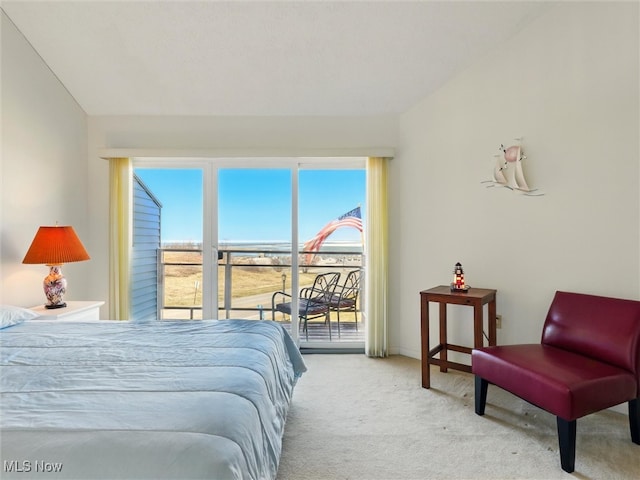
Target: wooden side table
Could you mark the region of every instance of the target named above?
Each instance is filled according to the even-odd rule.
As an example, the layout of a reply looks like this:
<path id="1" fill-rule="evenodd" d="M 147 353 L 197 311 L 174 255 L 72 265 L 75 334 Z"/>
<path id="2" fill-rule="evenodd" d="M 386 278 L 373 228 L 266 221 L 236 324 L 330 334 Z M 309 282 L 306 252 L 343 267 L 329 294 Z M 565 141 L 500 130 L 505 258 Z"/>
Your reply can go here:
<path id="1" fill-rule="evenodd" d="M 471 288 L 466 292 L 452 292 L 449 286 L 438 286 L 421 292 L 421 345 L 422 387 L 430 389 L 430 364 L 439 365 L 441 372 L 446 372 L 450 368 L 471 373 L 471 366 L 449 361 L 447 357 L 448 350 L 462 353 L 471 354 L 472 348 L 447 343 L 447 305 L 452 304 L 473 306 L 474 310 L 474 349 L 484 346 L 483 335 L 483 306 L 488 303 L 488 342 L 490 346 L 496 345 L 496 289 Z M 429 316 L 429 302 L 439 302 L 439 344 L 430 351 Z M 439 358 L 434 357 L 439 354 Z"/>

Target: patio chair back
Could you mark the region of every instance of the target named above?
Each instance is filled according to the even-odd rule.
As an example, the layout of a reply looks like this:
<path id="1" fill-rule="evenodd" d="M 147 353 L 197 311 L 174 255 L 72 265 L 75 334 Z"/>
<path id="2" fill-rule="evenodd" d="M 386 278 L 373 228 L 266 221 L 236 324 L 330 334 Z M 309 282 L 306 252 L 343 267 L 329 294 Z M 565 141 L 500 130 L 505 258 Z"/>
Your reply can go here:
<path id="1" fill-rule="evenodd" d="M 360 269 L 356 269 L 349 272 L 343 284 L 337 287 L 329 302 L 331 310 L 337 312 L 338 332 L 340 336 L 340 312 L 352 312 L 354 316 L 355 328 L 357 332 L 358 326 L 358 315 L 357 317 L 358 307 L 357 305 L 360 292 L 361 277 L 362 273 Z"/>

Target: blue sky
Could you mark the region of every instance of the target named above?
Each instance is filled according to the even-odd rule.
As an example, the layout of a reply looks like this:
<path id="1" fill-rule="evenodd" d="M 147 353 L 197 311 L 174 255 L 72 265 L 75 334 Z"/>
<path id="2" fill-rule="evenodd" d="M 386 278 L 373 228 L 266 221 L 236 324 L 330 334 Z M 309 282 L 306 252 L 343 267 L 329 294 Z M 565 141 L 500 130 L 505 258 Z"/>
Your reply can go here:
<path id="1" fill-rule="evenodd" d="M 252 241 L 290 241 L 288 235 L 291 228 L 291 171 L 286 169 L 221 169 L 219 173 L 219 238 L 221 242 Z M 299 181 L 299 238 L 302 243 L 311 238 L 328 222 L 361 205 L 363 220 L 365 215 L 365 169 L 359 170 L 301 170 Z M 203 193 L 202 172 L 198 169 L 156 169 L 136 168 L 135 172 L 162 204 L 162 242 L 187 241 L 185 242 L 202 242 Z M 336 241 L 360 241 L 360 232 L 353 228 L 341 228 L 328 239 Z"/>

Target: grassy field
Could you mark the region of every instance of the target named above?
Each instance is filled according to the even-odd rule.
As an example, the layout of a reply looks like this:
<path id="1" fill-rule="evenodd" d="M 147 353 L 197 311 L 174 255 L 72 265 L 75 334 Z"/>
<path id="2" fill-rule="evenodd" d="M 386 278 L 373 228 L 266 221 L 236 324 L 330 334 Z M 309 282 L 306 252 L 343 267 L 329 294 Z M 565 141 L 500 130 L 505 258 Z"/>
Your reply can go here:
<path id="1" fill-rule="evenodd" d="M 164 251 L 164 263 L 178 263 L 182 265 L 166 265 L 164 283 L 164 303 L 168 306 L 198 306 L 202 304 L 202 256 L 200 252 L 176 252 Z M 290 293 L 291 287 L 291 275 L 287 272 L 287 268 L 276 265 L 257 265 L 248 263 L 256 260 L 252 258 L 246 258 L 246 264 L 236 265 L 231 269 L 232 297 L 234 299 L 279 291 L 283 289 L 283 273 L 287 274 L 285 280 L 285 290 Z M 308 272 L 300 274 L 299 281 L 300 287 L 312 285 L 315 276 L 322 270 L 314 268 Z M 218 300 L 220 304 L 224 301 L 225 267 L 221 265 L 218 269 Z M 234 262 L 243 263 L 243 258 L 235 258 Z"/>

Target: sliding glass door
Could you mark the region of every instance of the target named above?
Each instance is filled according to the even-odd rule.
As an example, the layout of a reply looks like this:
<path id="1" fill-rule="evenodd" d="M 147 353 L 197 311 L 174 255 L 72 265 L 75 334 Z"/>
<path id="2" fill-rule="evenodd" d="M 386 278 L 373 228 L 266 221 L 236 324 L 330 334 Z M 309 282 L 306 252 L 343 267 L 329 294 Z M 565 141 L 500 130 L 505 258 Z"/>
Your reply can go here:
<path id="1" fill-rule="evenodd" d="M 366 177 L 364 168 L 357 168 L 357 164 L 350 168 L 338 168 L 334 165 L 323 168 L 313 163 L 306 165 L 302 163 L 299 170 L 298 221 L 301 287 L 310 286 L 318 275 L 336 275 L 337 281 L 331 295 L 332 300 L 327 317 L 319 316 L 304 323 L 300 343 L 319 348 L 327 347 L 336 348 L 364 345 L 365 324 L 362 309 L 363 302 L 364 254 L 364 219 L 366 194 Z"/>
<path id="2" fill-rule="evenodd" d="M 160 211 L 160 220 L 157 226 L 159 241 L 156 258 L 157 319 L 241 318 L 278 321 L 290 331 L 295 339 L 310 347 L 351 347 L 364 345 L 365 316 L 363 311 L 364 246 L 365 180 L 364 159 L 284 159 L 135 159 L 135 174 L 140 180 L 142 189 L 154 200 Z M 301 309 L 301 293 L 309 291 L 319 276 L 330 273 L 336 278 L 332 292 L 341 303 L 328 305 L 326 311 L 318 315 L 296 315 Z M 132 285 L 137 284 L 141 275 L 150 275 L 137 266 L 132 273 Z M 134 215 L 134 227 L 149 227 L 147 218 Z M 348 299 L 339 296 L 348 282 L 351 288 Z"/>
<path id="3" fill-rule="evenodd" d="M 272 307 L 283 300 L 286 293 L 291 291 L 292 273 L 292 170 L 287 168 L 218 168 L 217 173 L 217 202 L 218 298 L 219 318 L 244 318 L 282 321 L 289 329 L 291 322 L 275 312 Z"/>
<path id="4" fill-rule="evenodd" d="M 203 244 L 204 223 L 203 219 L 204 193 L 204 170 L 197 166 L 190 168 L 172 168 L 166 165 L 159 168 L 143 168 L 139 166 L 134 171 L 132 268 L 131 277 L 131 315 L 138 321 L 155 319 L 203 319 Z"/>

